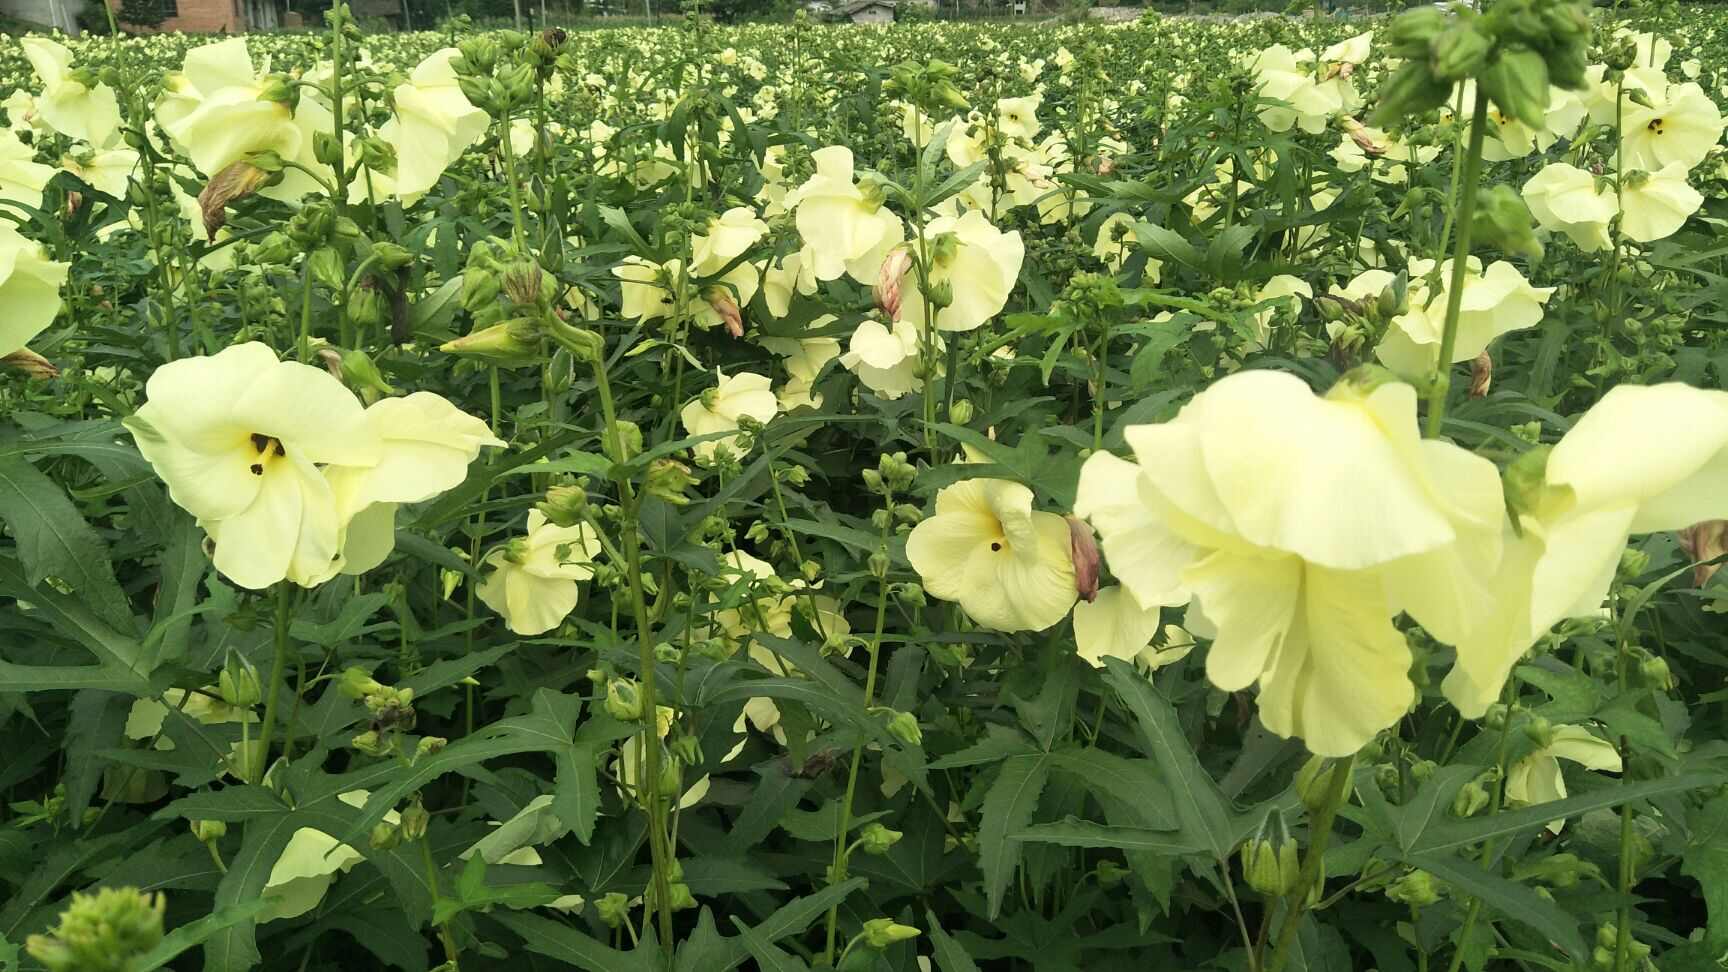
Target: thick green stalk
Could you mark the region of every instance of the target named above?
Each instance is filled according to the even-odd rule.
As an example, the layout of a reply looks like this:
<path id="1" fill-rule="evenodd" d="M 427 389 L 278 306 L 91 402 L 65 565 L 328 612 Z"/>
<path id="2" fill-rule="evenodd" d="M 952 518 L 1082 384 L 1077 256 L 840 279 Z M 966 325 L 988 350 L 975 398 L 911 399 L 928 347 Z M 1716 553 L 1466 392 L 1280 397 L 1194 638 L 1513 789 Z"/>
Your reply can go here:
<path id="1" fill-rule="evenodd" d="M 861 736 L 854 746 L 851 756 L 846 789 L 842 805 L 836 837 L 835 853 L 831 869 L 830 885 L 845 881 L 850 849 L 845 842 L 850 829 L 857 782 L 864 753 L 864 740 Z M 890 585 L 884 576 L 879 586 L 874 632 L 868 648 L 869 657 L 863 703 L 866 711 L 873 705 L 880 647 L 885 627 L 886 610 Z M 837 941 L 838 902 L 829 909 L 826 921 L 826 936 L 823 957 L 825 962 L 832 958 Z M 885 519 L 882 534 L 883 550 L 887 547 L 888 527 Z M 886 504 L 891 510 L 892 502 L 890 497 Z"/>
<path id="2" fill-rule="evenodd" d="M 658 731 L 656 680 L 656 657 L 648 619 L 646 598 L 641 579 L 641 556 L 639 532 L 628 524 L 639 508 L 639 500 L 628 478 L 621 476 L 617 480 L 627 523 L 620 531 L 625 555 L 625 570 L 638 632 L 641 699 L 644 713 L 640 742 L 645 764 L 638 778 L 638 793 L 643 797 L 649 818 L 649 840 L 653 868 L 652 891 L 662 947 L 670 957 L 674 946 L 669 877 L 673 856 L 665 826 L 665 809 L 660 792 L 660 741 Z M 617 425 L 615 403 L 606 368 L 604 347 L 593 352 L 593 367 L 602 406 L 605 438 L 612 456 L 624 455 Z"/>
<path id="3" fill-rule="evenodd" d="M 1439 353 L 1428 394 L 1428 410 L 1425 431 L 1428 438 L 1437 437 L 1442 430 L 1450 384 L 1451 359 L 1456 345 L 1459 318 L 1469 254 L 1487 118 L 1487 97 L 1484 88 L 1478 84 L 1473 108 L 1470 132 L 1462 171 L 1456 233 L 1449 284 L 1445 322 Z"/>
<path id="4" fill-rule="evenodd" d="M 269 755 L 275 728 L 278 701 L 284 677 L 288 653 L 288 642 L 293 592 L 287 581 L 278 583 L 274 630 L 274 656 L 268 681 L 264 690 L 265 711 L 259 747 L 260 754 L 255 766 L 251 764 L 248 753 L 242 755 L 250 782 L 259 783 L 269 762 Z"/>
<path id="5" fill-rule="evenodd" d="M 1355 754 L 1336 764 L 1331 770 L 1330 785 L 1326 798 L 1311 822 L 1308 846 L 1304 854 L 1296 886 L 1285 899 L 1286 915 L 1277 937 L 1275 949 L 1266 967 L 1269 972 L 1280 972 L 1288 962 L 1301 920 L 1306 912 L 1306 903 L 1316 883 L 1324 881 L 1324 854 L 1331 837 L 1332 826 L 1337 813 L 1349 794 L 1354 777 Z"/>

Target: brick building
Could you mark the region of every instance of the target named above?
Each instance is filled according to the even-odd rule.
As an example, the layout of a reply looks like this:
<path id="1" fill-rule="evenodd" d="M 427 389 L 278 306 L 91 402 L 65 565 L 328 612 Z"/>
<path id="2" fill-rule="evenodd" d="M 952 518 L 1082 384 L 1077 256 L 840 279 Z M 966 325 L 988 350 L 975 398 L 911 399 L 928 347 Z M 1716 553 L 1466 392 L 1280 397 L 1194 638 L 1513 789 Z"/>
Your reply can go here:
<path id="1" fill-rule="evenodd" d="M 284 0 L 157 0 L 167 17 L 159 29 L 163 31 L 181 31 L 195 33 L 234 33 L 278 28 L 284 24 Z M 74 36 L 78 33 L 77 19 L 79 12 L 99 0 L 0 0 L 0 13 L 25 22 L 59 29 Z M 121 0 L 109 0 L 112 7 L 118 8 Z"/>

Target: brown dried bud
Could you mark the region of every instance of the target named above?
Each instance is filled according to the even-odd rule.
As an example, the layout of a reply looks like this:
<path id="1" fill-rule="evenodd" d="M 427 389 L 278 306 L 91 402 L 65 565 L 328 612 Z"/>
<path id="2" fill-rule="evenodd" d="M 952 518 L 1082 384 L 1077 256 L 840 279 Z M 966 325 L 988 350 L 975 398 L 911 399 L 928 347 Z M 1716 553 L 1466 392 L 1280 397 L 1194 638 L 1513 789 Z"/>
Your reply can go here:
<path id="1" fill-rule="evenodd" d="M 326 346 L 318 349 L 316 355 L 319 361 L 331 375 L 339 380 L 343 378 L 341 353 L 334 348 Z"/>
<path id="2" fill-rule="evenodd" d="M 1682 548 L 1689 558 L 1695 562 L 1694 573 L 1695 584 L 1699 587 L 1704 587 L 1722 565 L 1708 563 L 1728 553 L 1728 520 L 1712 520 L 1701 522 L 1678 532 L 1677 537 Z"/>
<path id="3" fill-rule="evenodd" d="M 1352 118 L 1346 117 L 1341 120 L 1341 125 L 1347 134 L 1363 152 L 1365 155 L 1377 157 L 1383 155 L 1385 151 L 1385 146 L 1377 142 L 1362 123 Z"/>
<path id="4" fill-rule="evenodd" d="M 249 195 L 265 184 L 270 174 L 258 166 L 244 160 L 232 163 L 214 176 L 198 196 L 204 227 L 209 238 L 213 238 L 226 222 L 226 208 L 228 204 Z"/>
<path id="5" fill-rule="evenodd" d="M 902 245 L 894 249 L 887 255 L 880 269 L 874 292 L 874 298 L 877 306 L 890 320 L 897 319 L 901 301 L 901 286 L 904 275 L 911 266 L 912 260 L 911 253 Z"/>
<path id="6" fill-rule="evenodd" d="M 1485 397 L 1490 389 L 1493 373 L 1493 360 L 1485 349 L 1474 360 L 1472 364 L 1472 374 L 1467 396 L 1473 399 Z"/>
<path id="7" fill-rule="evenodd" d="M 40 379 L 50 379 L 58 377 L 60 373 L 57 367 L 47 359 L 28 348 L 24 348 L 0 357 L 0 365 L 22 373 L 31 378 Z"/>
<path id="8" fill-rule="evenodd" d="M 729 335 L 735 338 L 741 338 L 744 333 L 743 321 L 741 311 L 732 292 L 725 287 L 716 285 L 708 288 L 704 293 L 704 297 L 712 308 L 719 314 Z"/>
<path id="9" fill-rule="evenodd" d="M 1089 602 L 1095 601 L 1098 593 L 1101 557 L 1095 536 L 1091 527 L 1078 517 L 1070 515 L 1065 518 L 1070 529 L 1071 557 L 1074 568 L 1076 590 L 1080 597 Z"/>

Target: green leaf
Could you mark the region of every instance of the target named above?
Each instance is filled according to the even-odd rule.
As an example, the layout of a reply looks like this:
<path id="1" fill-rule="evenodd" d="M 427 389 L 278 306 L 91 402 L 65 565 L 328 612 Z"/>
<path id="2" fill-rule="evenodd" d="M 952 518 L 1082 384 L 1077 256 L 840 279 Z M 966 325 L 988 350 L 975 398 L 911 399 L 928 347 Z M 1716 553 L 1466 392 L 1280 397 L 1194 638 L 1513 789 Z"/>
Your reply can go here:
<path id="1" fill-rule="evenodd" d="M 252 918 L 271 903 L 266 899 L 260 898 L 223 907 L 208 915 L 176 928 L 165 935 L 154 948 L 135 959 L 132 968 L 137 972 L 147 972 L 164 967 L 170 961 L 199 944 L 218 932 Z"/>
<path id="2" fill-rule="evenodd" d="M 1020 843 L 1011 836 L 1025 829 L 1034 812 L 1049 775 L 1048 755 L 1030 754 L 1006 759 L 983 800 L 981 821 L 978 835 L 980 862 L 989 904 L 989 916 L 993 919 L 999 914 L 1004 895 L 1020 861 L 1022 851 Z"/>
<path id="3" fill-rule="evenodd" d="M 1153 257 L 1162 261 L 1173 262 L 1195 269 L 1200 269 L 1204 261 L 1201 253 L 1193 244 L 1175 232 L 1164 227 L 1142 222 L 1135 225 L 1134 234 L 1139 247 Z"/>
<path id="4" fill-rule="evenodd" d="M 1236 843 L 1231 811 L 1214 780 L 1205 772 L 1190 742 L 1182 731 L 1174 708 L 1161 696 L 1142 672 L 1121 659 L 1107 659 L 1107 678 L 1136 718 L 1148 755 L 1158 764 L 1167 785 L 1172 788 L 1176 815 L 1185 836 L 1221 861 L 1229 855 Z"/>
<path id="5" fill-rule="evenodd" d="M 1490 873 L 1478 866 L 1455 855 L 1445 854 L 1408 855 L 1405 860 L 1479 899 L 1508 918 L 1533 928 L 1575 958 L 1581 959 L 1589 951 L 1578 931 L 1578 922 L 1560 906 L 1536 893 L 1533 889 Z"/>
<path id="6" fill-rule="evenodd" d="M 523 937 L 523 948 L 590 972 L 653 972 L 655 964 L 648 951 L 623 952 L 609 947 L 568 926 L 533 913 L 519 912 L 499 912 L 490 917 Z"/>
<path id="7" fill-rule="evenodd" d="M 1170 855 L 1178 855 L 1204 852 L 1205 848 L 1193 844 L 1178 833 L 1141 827 L 1104 825 L 1070 816 L 1061 822 L 1041 824 L 1023 828 L 1011 835 L 1014 840 L 1050 843 L 1064 846 L 1094 848 L 1112 848 L 1128 851 L 1147 851 Z"/>
<path id="8" fill-rule="evenodd" d="M 169 820 L 180 818 L 191 820 L 217 820 L 227 822 L 243 822 L 289 812 L 290 808 L 273 792 L 260 785 L 229 786 L 221 790 L 194 793 L 175 801 L 153 814 L 154 819 Z"/>
<path id="9" fill-rule="evenodd" d="M 932 762 L 928 768 L 932 770 L 941 770 L 995 763 L 1012 756 L 1034 753 L 1035 749 L 1030 739 L 1019 729 L 995 723 L 987 723 L 984 737 L 971 745 Z"/>
<path id="10" fill-rule="evenodd" d="M 83 688 L 104 688 L 137 696 L 152 695 L 152 689 L 143 669 L 141 643 L 108 625 L 79 599 L 48 587 L 37 587 L 30 584 L 16 562 L 0 556 L 0 591 L 32 606 L 32 612 L 63 634 L 79 642 L 100 659 L 100 666 L 75 666 L 66 669 L 68 675 L 57 677 L 37 666 L 21 666 L 0 662 L 0 675 L 9 691 L 23 691 L 74 687 Z"/>
<path id="11" fill-rule="evenodd" d="M 1707 908 L 1708 920 L 1704 939 L 1712 955 L 1718 955 L 1728 948 L 1728 795 L 1718 794 L 1688 813 L 1689 840 L 1686 851 L 1681 857 L 1681 872 L 1699 882 Z"/>
<path id="12" fill-rule="evenodd" d="M 732 921 L 750 954 L 757 960 L 760 972 L 810 972 L 809 966 L 800 959 L 785 952 L 765 939 L 734 915 Z"/>
<path id="13" fill-rule="evenodd" d="M 942 928 L 934 911 L 926 910 L 927 931 L 931 940 L 934 959 L 939 972 L 978 972 L 977 966 L 959 943 Z"/>
<path id="14" fill-rule="evenodd" d="M 1723 784 L 1724 775 L 1712 773 L 1692 773 L 1663 779 L 1606 786 L 1589 793 L 1511 811 L 1505 811 L 1482 818 L 1435 825 L 1427 828 L 1406 850 L 1413 855 L 1455 850 L 1483 841 L 1545 826 L 1553 821 L 1619 805 L 1628 801 Z"/>
<path id="15" fill-rule="evenodd" d="M 39 586 L 50 576 L 69 586 L 100 620 L 122 631 L 136 630 L 129 604 L 112 571 L 108 547 L 82 517 L 60 486 L 22 458 L 0 458 L 0 519 L 10 525 L 29 586 Z"/>

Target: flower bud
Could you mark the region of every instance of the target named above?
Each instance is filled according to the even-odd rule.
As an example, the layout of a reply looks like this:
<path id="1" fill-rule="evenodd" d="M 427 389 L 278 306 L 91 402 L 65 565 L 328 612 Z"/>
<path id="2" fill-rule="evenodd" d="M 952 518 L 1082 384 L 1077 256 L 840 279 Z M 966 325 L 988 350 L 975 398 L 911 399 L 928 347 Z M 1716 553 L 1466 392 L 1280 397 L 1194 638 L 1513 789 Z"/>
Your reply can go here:
<path id="1" fill-rule="evenodd" d="M 368 755 L 381 758 L 395 752 L 395 743 L 394 736 L 385 736 L 374 730 L 368 730 L 351 737 L 350 744 L 353 748 Z"/>
<path id="2" fill-rule="evenodd" d="M 1457 81 L 1474 76 L 1486 62 L 1494 43 L 1492 38 L 1471 23 L 1466 22 L 1455 25 L 1434 37 L 1430 45 L 1432 69 L 1436 75 L 1449 81 Z"/>
<path id="3" fill-rule="evenodd" d="M 191 832 L 200 843 L 211 843 L 219 840 L 228 832 L 225 822 L 217 820 L 190 820 L 189 824 Z"/>
<path id="4" fill-rule="evenodd" d="M 1298 851 L 1294 842 L 1286 838 L 1273 839 L 1257 836 L 1246 841 L 1238 854 L 1246 881 L 1250 887 L 1261 894 L 1273 897 L 1286 895 L 1295 891 L 1300 881 L 1300 863 Z"/>
<path id="5" fill-rule="evenodd" d="M 622 419 L 617 419 L 612 423 L 611 434 L 604 436 L 602 440 L 602 448 L 606 455 L 616 463 L 624 463 L 641 454 L 644 442 L 642 430 L 635 423 Z"/>
<path id="6" fill-rule="evenodd" d="M 898 318 L 901 302 L 901 289 L 903 279 L 912 262 L 912 256 L 908 249 L 903 245 L 891 250 L 880 268 L 874 291 L 875 304 L 891 321 Z"/>
<path id="7" fill-rule="evenodd" d="M 1525 735 L 1538 749 L 1545 749 L 1553 745 L 1554 737 L 1554 732 L 1549 720 L 1540 716 L 1534 716 L 1521 727 Z"/>
<path id="8" fill-rule="evenodd" d="M 698 907 L 698 903 L 694 897 L 688 885 L 682 882 L 676 882 L 669 885 L 668 892 L 669 905 L 672 911 L 686 910 Z"/>
<path id="9" fill-rule="evenodd" d="M 914 746 L 921 745 L 922 739 L 921 729 L 916 716 L 909 712 L 899 711 L 894 711 L 888 721 L 887 727 L 889 734 L 898 740 L 908 745 Z"/>
<path id="10" fill-rule="evenodd" d="M 1549 101 L 1550 78 L 1545 58 L 1535 51 L 1524 49 L 1504 50 L 1478 77 L 1478 84 L 1504 115 L 1538 129 L 1544 125 Z"/>
<path id="11" fill-rule="evenodd" d="M 128 972 L 138 958 L 162 941 L 166 899 L 160 894 L 147 894 L 134 887 L 105 887 L 92 894 L 74 891 L 70 905 L 60 914 L 58 924 L 46 935 L 30 935 L 25 944 L 27 952 L 53 972 Z"/>
<path id="12" fill-rule="evenodd" d="M 1095 535 L 1090 525 L 1076 516 L 1069 515 L 1064 518 L 1069 526 L 1071 559 L 1073 565 L 1076 589 L 1079 597 L 1090 603 L 1096 600 L 1098 594 L 1101 557 Z"/>
<path id="13" fill-rule="evenodd" d="M 1309 811 L 1316 812 L 1329 801 L 1334 775 L 1343 765 L 1316 755 L 1311 757 L 1296 774 L 1294 785 L 1301 801 Z"/>
<path id="14" fill-rule="evenodd" d="M 1523 256 L 1531 260 L 1540 260 L 1545 252 L 1535 235 L 1533 217 L 1519 192 L 1510 185 L 1500 183 L 1478 193 L 1477 207 L 1473 217 L 1473 239 L 1486 246 L 1496 247 L 1510 255 Z"/>
<path id="15" fill-rule="evenodd" d="M 878 950 L 884 949 L 896 943 L 912 939 L 920 934 L 919 930 L 909 926 L 901 925 L 888 918 L 876 918 L 865 922 L 861 937 L 864 944 L 870 948 Z"/>
<path id="16" fill-rule="evenodd" d="M 346 284 L 345 263 L 340 253 L 333 246 L 325 245 L 317 248 L 308 256 L 311 278 L 326 288 L 335 292 L 341 292 Z"/>
<path id="17" fill-rule="evenodd" d="M 1455 796 L 1452 805 L 1452 813 L 1459 818 L 1471 817 L 1482 811 L 1489 805 L 1491 797 L 1486 785 L 1492 774 L 1483 774 L 1465 784 Z"/>
<path id="18" fill-rule="evenodd" d="M 946 280 L 933 282 L 926 290 L 926 296 L 933 308 L 939 311 L 953 304 L 954 294 L 952 284 Z"/>
<path id="19" fill-rule="evenodd" d="M 341 353 L 339 369 L 341 378 L 346 385 L 371 401 L 378 396 L 394 394 L 395 389 L 385 381 L 374 361 L 363 350 L 351 349 Z"/>
<path id="20" fill-rule="evenodd" d="M 1108 890 L 1117 887 L 1132 873 L 1114 861 L 1106 859 L 1098 862 L 1094 869 L 1093 873 L 1100 887 Z"/>
<path id="21" fill-rule="evenodd" d="M 1414 870 L 1388 885 L 1384 893 L 1392 900 L 1418 908 L 1433 904 L 1441 899 L 1437 883 L 1430 873 L 1418 869 Z"/>
<path id="22" fill-rule="evenodd" d="M 418 741 L 412 762 L 424 757 L 431 756 L 443 751 L 448 746 L 448 739 L 444 737 L 432 736 L 425 736 Z"/>
<path id="23" fill-rule="evenodd" d="M 560 527 L 567 528 L 583 522 L 588 508 L 587 490 L 581 485 L 561 485 L 549 488 L 544 499 L 536 504 L 536 508 L 552 523 Z"/>
<path id="24" fill-rule="evenodd" d="M 903 837 L 902 832 L 889 829 L 878 822 L 872 822 L 863 828 L 860 834 L 860 846 L 866 853 L 877 856 L 885 855 L 891 847 Z"/>
<path id="25" fill-rule="evenodd" d="M 226 207 L 233 202 L 246 197 L 265 185 L 271 174 L 251 161 L 241 160 L 232 163 L 213 176 L 197 197 L 203 224 L 207 237 L 213 239 L 226 222 Z"/>
<path id="26" fill-rule="evenodd" d="M 415 797 L 413 801 L 400 815 L 400 826 L 403 839 L 409 842 L 419 841 L 425 837 L 429 826 L 430 816 L 419 798 Z"/>
<path id="27" fill-rule="evenodd" d="M 634 681 L 623 678 L 614 678 L 608 681 L 604 706 L 607 713 L 616 719 L 626 722 L 634 722 L 643 719 L 644 708 L 639 689 Z"/>
<path id="28" fill-rule="evenodd" d="M 686 505 L 692 500 L 685 491 L 698 481 L 692 476 L 689 467 L 673 459 L 663 458 L 651 462 L 648 469 L 645 488 L 647 493 L 671 504 L 681 506 Z"/>
<path id="29" fill-rule="evenodd" d="M 1665 692 L 1671 691 L 1675 684 L 1671 669 L 1665 659 L 1658 656 L 1650 655 L 1645 657 L 1639 662 L 1638 673 L 1640 682 L 1649 687 Z"/>
<path id="30" fill-rule="evenodd" d="M 32 379 L 45 380 L 58 377 L 60 373 L 57 367 L 50 361 L 34 351 L 23 348 L 0 357 L 0 365 L 9 370 L 16 371 Z"/>
<path id="31" fill-rule="evenodd" d="M 871 575 L 879 579 L 883 578 L 887 575 L 890 565 L 890 560 L 886 553 L 879 550 L 868 557 L 868 568 Z"/>
<path id="32" fill-rule="evenodd" d="M 439 351 L 477 358 L 488 363 L 506 366 L 522 365 L 540 359 L 539 331 L 532 320 L 525 318 L 515 318 L 485 328 L 441 345 Z"/>
<path id="33" fill-rule="evenodd" d="M 218 677 L 218 694 L 229 706 L 242 707 L 256 705 L 261 699 L 261 690 L 257 673 L 250 663 L 237 654 L 231 654 Z"/>
<path id="34" fill-rule="evenodd" d="M 1485 397 L 1488 393 L 1491 385 L 1493 372 L 1493 361 L 1488 351 L 1484 350 L 1472 361 L 1472 373 L 1468 391 L 1468 396 L 1473 399 Z"/>
<path id="35" fill-rule="evenodd" d="M 343 671 L 337 682 L 337 688 L 346 697 L 357 700 L 382 691 L 386 687 L 376 680 L 364 669 L 357 666 L 351 666 Z"/>
<path id="36" fill-rule="evenodd" d="M 628 918 L 631 907 L 627 896 L 618 892 L 609 892 L 594 902 L 601 922 L 610 928 L 616 929 L 622 926 Z"/>
<path id="37" fill-rule="evenodd" d="M 374 850 L 381 851 L 388 851 L 399 845 L 401 841 L 401 835 L 400 828 L 396 825 L 381 821 L 372 828 L 369 837 L 369 847 Z"/>
<path id="38" fill-rule="evenodd" d="M 728 334 L 735 338 L 741 338 L 744 334 L 742 313 L 731 290 L 723 286 L 716 285 L 705 288 L 702 295 L 704 299 L 720 318 Z"/>

